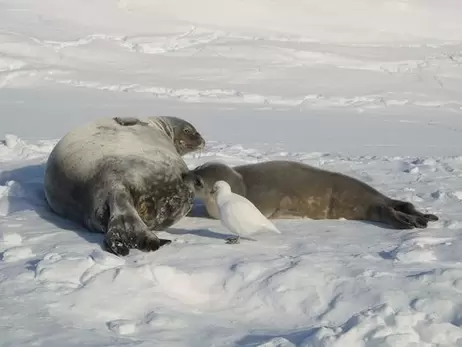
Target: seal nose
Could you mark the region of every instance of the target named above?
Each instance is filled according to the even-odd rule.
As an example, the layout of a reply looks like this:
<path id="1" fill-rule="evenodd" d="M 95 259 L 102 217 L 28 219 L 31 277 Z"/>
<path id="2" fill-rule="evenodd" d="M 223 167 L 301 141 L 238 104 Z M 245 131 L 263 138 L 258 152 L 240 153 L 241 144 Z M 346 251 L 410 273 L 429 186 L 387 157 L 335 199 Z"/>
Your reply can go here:
<path id="1" fill-rule="evenodd" d="M 205 141 L 203 137 L 198 133 L 196 133 L 196 139 L 197 139 L 199 143 L 199 147 L 202 148 L 205 146 Z"/>
<path id="2" fill-rule="evenodd" d="M 182 180 L 186 182 L 186 181 L 191 180 L 192 176 L 191 178 L 192 174 L 189 172 L 185 172 L 181 174 L 181 176 Z"/>
<path id="3" fill-rule="evenodd" d="M 195 179 L 195 175 L 191 172 L 186 172 L 181 174 L 182 179 L 185 184 L 188 185 L 193 188 L 194 186 Z"/>
<path id="4" fill-rule="evenodd" d="M 181 176 L 184 183 L 190 186 L 194 189 L 202 189 L 204 186 L 204 184 L 201 178 L 194 173 L 193 171 L 188 171 L 190 172 L 182 173 Z"/>

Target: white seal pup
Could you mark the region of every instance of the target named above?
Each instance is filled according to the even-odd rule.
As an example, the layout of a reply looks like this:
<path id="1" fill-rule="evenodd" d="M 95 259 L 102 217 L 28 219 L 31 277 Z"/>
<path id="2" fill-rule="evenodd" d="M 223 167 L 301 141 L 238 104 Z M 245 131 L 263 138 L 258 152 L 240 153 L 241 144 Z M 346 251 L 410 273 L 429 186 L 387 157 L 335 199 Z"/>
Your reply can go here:
<path id="1" fill-rule="evenodd" d="M 205 141 L 193 126 L 185 120 L 174 117 L 149 117 L 143 120 L 136 118 L 126 118 L 103 118 L 89 123 L 68 132 L 57 144 L 52 151 L 47 161 L 44 180 L 44 189 L 47 202 L 53 211 L 63 217 L 83 225 L 92 231 L 105 233 L 104 243 L 107 250 L 118 255 L 127 255 L 130 249 L 138 249 L 144 251 L 153 251 L 172 241 L 157 238 L 154 232 L 165 229 L 178 221 L 192 208 L 193 196 L 192 183 L 182 177 L 189 170 L 181 155 L 203 148 Z"/>
<path id="2" fill-rule="evenodd" d="M 217 181 L 212 188 L 211 195 L 214 197 L 222 224 L 238 237 L 226 239 L 228 243 L 239 243 L 241 235 L 249 235 L 260 232 L 269 231 L 277 233 L 281 233 L 274 225 L 271 221 L 270 221 L 247 199 L 240 195 L 233 193 L 229 184 L 224 181 Z"/>
<path id="3" fill-rule="evenodd" d="M 196 197 L 203 202 L 209 215 L 214 218 L 220 218 L 215 203 L 210 193 L 215 182 L 221 180 L 226 181 L 231 187 L 232 191 L 247 198 L 261 211 L 263 215 L 271 219 L 282 218 L 338 219 L 343 218 L 351 220 L 364 220 L 382 223 L 398 229 L 426 228 L 428 222 L 438 220 L 437 215 L 420 213 L 412 203 L 390 198 L 360 180 L 338 173 L 324 170 L 301 163 L 292 161 L 277 160 L 231 167 L 225 164 L 217 162 L 208 162 L 190 171 L 191 179 L 194 183 Z"/>

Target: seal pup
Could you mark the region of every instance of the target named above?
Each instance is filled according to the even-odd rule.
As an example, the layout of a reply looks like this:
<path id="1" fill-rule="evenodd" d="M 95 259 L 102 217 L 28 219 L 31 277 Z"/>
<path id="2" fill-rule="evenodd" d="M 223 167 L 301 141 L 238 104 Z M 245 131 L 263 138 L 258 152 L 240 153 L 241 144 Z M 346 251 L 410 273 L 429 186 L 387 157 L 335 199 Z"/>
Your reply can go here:
<path id="1" fill-rule="evenodd" d="M 98 119 L 68 132 L 54 147 L 46 164 L 44 183 L 45 197 L 51 209 L 60 216 L 81 224 L 91 231 L 105 233 L 104 244 L 107 250 L 117 255 L 127 255 L 130 249 L 138 249 L 142 251 L 154 251 L 171 241 L 158 238 L 153 231 L 163 230 L 175 223 L 191 209 L 193 202 L 193 181 L 183 180 L 182 174 L 189 172 L 187 166 L 181 156 L 204 147 L 205 141 L 193 125 L 182 119 L 175 117 L 149 117 L 145 119 L 119 117 Z"/>
<path id="2" fill-rule="evenodd" d="M 262 213 L 266 217 L 271 219 L 284 218 L 338 219 L 343 218 L 351 220 L 364 220 L 383 223 L 397 229 L 426 228 L 429 221 L 437 221 L 438 217 L 432 214 L 425 214 L 417 211 L 414 205 L 408 202 L 392 199 L 379 192 L 364 182 L 346 175 L 317 168 L 298 162 L 279 160 L 231 167 L 219 162 L 210 162 L 191 170 L 192 180 L 194 184 L 196 197 L 203 202 L 209 215 L 214 218 L 219 218 L 219 214 L 210 192 L 215 182 L 219 180 L 227 181 L 234 193 L 244 196 L 254 204 Z"/>
<path id="3" fill-rule="evenodd" d="M 237 237 L 227 239 L 227 243 L 231 243 L 235 244 L 240 242 L 240 236 L 253 234 L 258 232 L 269 231 L 277 233 L 281 233 L 274 225 L 271 221 L 270 221 L 260 212 L 256 206 L 243 196 L 233 193 L 230 186 L 227 182 L 219 180 L 215 183 L 210 193 L 214 199 L 217 207 L 222 224 L 229 230 L 237 235 Z"/>

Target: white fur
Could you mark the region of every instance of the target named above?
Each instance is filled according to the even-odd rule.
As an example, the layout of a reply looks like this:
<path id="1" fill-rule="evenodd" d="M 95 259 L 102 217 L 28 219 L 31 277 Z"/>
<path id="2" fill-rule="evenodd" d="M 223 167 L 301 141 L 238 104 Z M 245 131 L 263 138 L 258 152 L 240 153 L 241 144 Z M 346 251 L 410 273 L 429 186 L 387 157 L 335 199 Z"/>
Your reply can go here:
<path id="1" fill-rule="evenodd" d="M 271 232 L 281 233 L 274 225 L 274 224 L 270 221 L 260 212 L 256 206 L 243 196 L 233 193 L 228 183 L 224 181 L 216 181 L 212 190 L 219 213 L 220 220 L 224 226 L 232 232 L 239 236 L 244 235 L 250 235 L 258 232 L 273 231 Z"/>

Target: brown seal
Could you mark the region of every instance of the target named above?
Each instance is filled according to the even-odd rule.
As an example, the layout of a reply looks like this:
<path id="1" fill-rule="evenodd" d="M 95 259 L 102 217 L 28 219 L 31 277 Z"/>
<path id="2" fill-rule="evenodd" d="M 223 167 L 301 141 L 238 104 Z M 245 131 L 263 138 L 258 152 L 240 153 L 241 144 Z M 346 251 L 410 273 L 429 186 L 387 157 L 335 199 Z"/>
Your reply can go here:
<path id="1" fill-rule="evenodd" d="M 229 183 L 233 192 L 242 195 L 252 202 L 267 218 L 291 218 L 336 219 L 343 218 L 351 220 L 363 220 L 384 223 L 394 228 L 400 229 L 425 228 L 429 221 L 437 221 L 438 217 L 432 214 L 425 214 L 417 211 L 413 204 L 387 197 L 367 184 L 357 179 L 339 173 L 331 172 L 293 161 L 269 161 L 260 163 L 231 167 L 219 162 L 209 162 L 190 171 L 188 175 L 194 181 L 195 193 L 198 198 L 203 201 L 209 215 L 214 218 L 218 218 L 218 212 L 211 196 L 210 191 L 216 181 L 223 180 Z"/>

